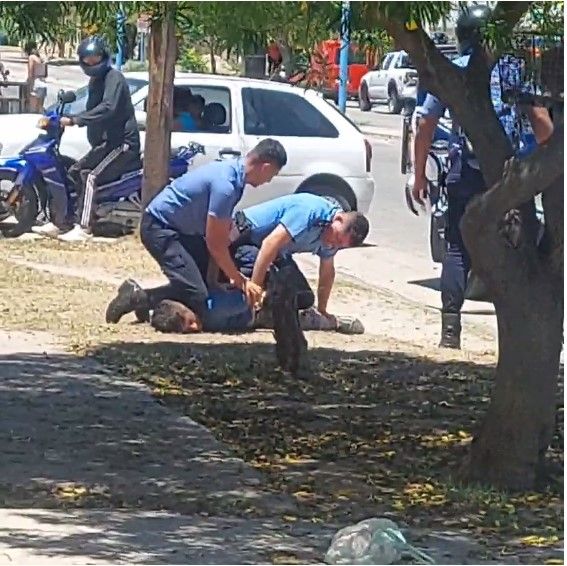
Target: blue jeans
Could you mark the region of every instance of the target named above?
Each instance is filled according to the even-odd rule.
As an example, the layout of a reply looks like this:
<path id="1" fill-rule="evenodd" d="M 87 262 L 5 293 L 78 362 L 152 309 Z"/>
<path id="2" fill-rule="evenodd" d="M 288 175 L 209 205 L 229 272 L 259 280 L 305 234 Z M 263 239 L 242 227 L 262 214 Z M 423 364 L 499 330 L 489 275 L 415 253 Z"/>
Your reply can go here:
<path id="1" fill-rule="evenodd" d="M 471 267 L 470 258 L 463 241 L 459 225 L 468 204 L 474 196 L 485 190 L 485 184 L 480 171 L 472 168 L 467 165 L 463 165 L 461 178 L 459 182 L 448 184 L 448 215 L 445 236 L 448 247 L 442 266 L 441 283 L 442 312 L 456 314 L 460 313 L 465 297 L 467 282 Z"/>

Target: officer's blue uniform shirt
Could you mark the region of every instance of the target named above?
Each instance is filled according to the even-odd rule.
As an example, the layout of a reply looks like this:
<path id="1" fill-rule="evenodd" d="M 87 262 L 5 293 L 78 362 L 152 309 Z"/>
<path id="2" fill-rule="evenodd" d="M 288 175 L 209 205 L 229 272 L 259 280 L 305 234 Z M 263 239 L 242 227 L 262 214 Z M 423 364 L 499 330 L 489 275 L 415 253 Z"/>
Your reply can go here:
<path id="1" fill-rule="evenodd" d="M 494 66 L 491 73 L 490 86 L 492 102 L 500 122 L 506 134 L 513 143 L 518 155 L 525 155 L 535 148 L 535 139 L 531 130 L 518 114 L 515 106 L 505 104 L 502 98 L 502 87 L 517 88 L 519 84 L 523 92 L 529 91 L 530 86 L 523 82 L 522 78 L 523 72 L 522 63 L 516 58 L 509 56 L 503 56 Z M 428 93 L 421 109 L 421 116 L 442 117 L 446 109 L 439 99 Z M 466 54 L 453 60 L 452 63 L 460 67 L 466 67 L 470 59 L 470 54 Z M 453 133 L 449 137 L 450 145 L 464 145 L 464 139 Z M 470 166 L 479 168 L 474 155 L 469 153 L 468 160 Z"/>
<path id="2" fill-rule="evenodd" d="M 337 204 L 323 197 L 307 193 L 299 193 L 277 198 L 248 208 L 243 211 L 251 226 L 250 238 L 252 243 L 259 247 L 265 238 L 280 224 L 284 226 L 293 240 L 279 254 L 285 257 L 295 253 L 310 252 L 324 259 L 333 257 L 338 250 L 324 244 L 322 238 L 324 230 L 332 221 L 335 215 L 342 210 Z"/>
<path id="3" fill-rule="evenodd" d="M 174 180 L 155 196 L 145 210 L 167 226 L 185 235 L 205 235 L 208 214 L 221 220 L 231 219 L 234 208 L 241 198 L 245 187 L 244 159 L 240 158 L 227 160 L 214 161 L 191 170 Z"/>

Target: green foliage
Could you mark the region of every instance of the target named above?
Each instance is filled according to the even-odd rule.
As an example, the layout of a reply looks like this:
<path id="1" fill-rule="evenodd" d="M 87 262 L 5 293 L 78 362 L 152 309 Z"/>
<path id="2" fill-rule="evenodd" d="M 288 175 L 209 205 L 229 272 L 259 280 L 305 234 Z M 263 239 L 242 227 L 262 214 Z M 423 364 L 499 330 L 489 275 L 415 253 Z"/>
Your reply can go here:
<path id="1" fill-rule="evenodd" d="M 191 48 L 186 48 L 178 60 L 178 64 L 182 71 L 187 72 L 189 71 L 202 73 L 208 71 L 207 66 L 202 57 L 195 49 Z"/>

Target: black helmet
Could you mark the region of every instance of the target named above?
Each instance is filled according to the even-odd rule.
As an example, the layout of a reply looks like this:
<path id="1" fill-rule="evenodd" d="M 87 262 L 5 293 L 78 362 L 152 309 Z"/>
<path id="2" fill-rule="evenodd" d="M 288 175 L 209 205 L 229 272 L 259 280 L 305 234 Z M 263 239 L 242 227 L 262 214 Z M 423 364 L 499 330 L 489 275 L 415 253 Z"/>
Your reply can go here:
<path id="1" fill-rule="evenodd" d="M 482 32 L 492 15 L 491 9 L 485 5 L 471 5 L 462 9 L 457 19 L 456 26 L 456 33 L 459 52 L 463 54 L 478 46 L 482 37 Z"/>
<path id="2" fill-rule="evenodd" d="M 79 59 L 79 63 L 84 73 L 92 77 L 103 77 L 110 68 L 111 62 L 110 53 L 104 39 L 98 36 L 94 36 L 85 39 L 80 43 L 77 52 Z M 84 59 L 89 56 L 100 56 L 101 58 L 100 62 L 93 65 L 89 65 L 84 62 Z"/>

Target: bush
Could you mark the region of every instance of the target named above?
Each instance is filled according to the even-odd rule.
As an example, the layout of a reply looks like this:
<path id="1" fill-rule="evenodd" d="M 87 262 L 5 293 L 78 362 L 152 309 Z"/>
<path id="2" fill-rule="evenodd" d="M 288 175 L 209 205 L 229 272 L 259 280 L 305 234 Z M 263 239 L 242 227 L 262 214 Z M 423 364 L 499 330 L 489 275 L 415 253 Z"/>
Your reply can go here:
<path id="1" fill-rule="evenodd" d="M 192 48 L 187 48 L 178 59 L 178 64 L 181 70 L 185 72 L 191 71 L 192 72 L 204 72 L 208 71 L 207 66 L 202 57 L 196 50 Z"/>
<path id="2" fill-rule="evenodd" d="M 135 60 L 128 60 L 123 66 L 123 71 L 127 72 L 146 71 L 148 70 L 148 64 L 149 63 Z"/>

